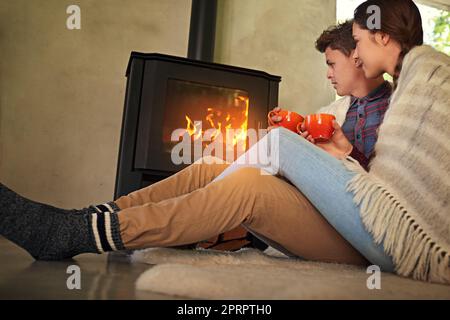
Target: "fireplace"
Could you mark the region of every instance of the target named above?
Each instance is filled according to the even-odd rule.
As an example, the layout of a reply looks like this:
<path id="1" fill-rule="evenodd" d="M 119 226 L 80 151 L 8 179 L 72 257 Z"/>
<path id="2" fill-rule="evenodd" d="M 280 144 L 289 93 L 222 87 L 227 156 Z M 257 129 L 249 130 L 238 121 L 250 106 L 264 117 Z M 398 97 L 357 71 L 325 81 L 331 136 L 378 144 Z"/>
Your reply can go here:
<path id="1" fill-rule="evenodd" d="M 278 85 L 282 78 L 261 71 L 167 55 L 155 53 L 146 53 L 132 52 L 129 61 L 126 73 L 127 81 L 115 191 L 115 198 L 151 184 L 167 177 L 182 169 L 200 157 L 208 146 L 215 142 L 216 146 L 223 146 L 209 153 L 229 161 L 249 148 L 249 142 L 246 136 L 246 130 L 267 128 L 267 112 L 278 104 Z M 192 151 L 187 157 L 186 149 L 175 154 L 173 149 L 179 147 L 182 139 L 190 139 Z M 173 154 L 178 156 L 184 161 L 174 161 Z M 235 130 L 233 135 L 227 135 L 231 128 Z M 222 133 L 222 142 L 216 140 Z"/>

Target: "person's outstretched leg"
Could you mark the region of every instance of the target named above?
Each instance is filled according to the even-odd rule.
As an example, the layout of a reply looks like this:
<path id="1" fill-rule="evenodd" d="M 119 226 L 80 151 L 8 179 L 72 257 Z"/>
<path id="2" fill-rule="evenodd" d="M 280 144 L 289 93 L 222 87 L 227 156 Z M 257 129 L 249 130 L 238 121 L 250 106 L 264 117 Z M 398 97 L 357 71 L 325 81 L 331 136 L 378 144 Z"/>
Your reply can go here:
<path id="1" fill-rule="evenodd" d="M 150 203 L 125 209 L 118 213 L 121 238 L 126 249 L 139 249 L 149 247 L 163 247 L 181 245 L 198 241 L 232 229 L 242 224 L 247 228 L 269 239 L 284 251 L 307 259 L 345 263 L 366 264 L 366 260 L 347 242 L 327 222 L 305 197 L 295 187 L 284 180 L 270 175 L 262 175 L 259 169 L 246 167 L 238 170 L 220 180 L 207 185 L 190 193 L 156 203 Z"/>
<path id="2" fill-rule="evenodd" d="M 102 213 L 103 220 L 92 221 L 93 214 L 81 211 L 74 214 L 69 210 L 62 209 L 29 200 L 17 194 L 2 184 L 0 184 L 0 234 L 29 252 L 37 260 L 58 260 L 72 257 L 80 253 L 89 252 L 98 252 L 92 228 L 93 224 L 114 226 L 118 224 L 116 213 Z M 122 244 L 116 234 L 110 235 L 114 247 L 122 249 Z"/>
<path id="3" fill-rule="evenodd" d="M 118 208 L 123 209 L 144 204 L 150 202 L 158 202 L 183 195 L 205 186 L 215 178 L 231 164 L 219 158 L 211 156 L 206 156 L 196 161 L 189 166 L 167 178 L 144 188 L 132 192 L 126 195 L 120 197 L 113 202 Z"/>
<path id="4" fill-rule="evenodd" d="M 53 260 L 67 258 L 85 252 L 95 252 L 163 246 L 172 246 L 195 242 L 229 230 L 243 223 L 249 230 L 253 230 L 276 243 L 291 253 L 309 259 L 347 263 L 366 264 L 365 259 L 328 224 L 306 198 L 293 186 L 281 179 L 268 175 L 261 175 L 259 169 L 243 168 L 219 181 L 211 183 L 190 193 L 175 198 L 125 209 L 117 213 L 106 212 L 81 215 L 68 215 L 64 211 L 40 213 L 25 210 L 16 204 L 15 195 L 4 191 L 0 196 L 0 233 L 28 251 L 36 259 Z"/>

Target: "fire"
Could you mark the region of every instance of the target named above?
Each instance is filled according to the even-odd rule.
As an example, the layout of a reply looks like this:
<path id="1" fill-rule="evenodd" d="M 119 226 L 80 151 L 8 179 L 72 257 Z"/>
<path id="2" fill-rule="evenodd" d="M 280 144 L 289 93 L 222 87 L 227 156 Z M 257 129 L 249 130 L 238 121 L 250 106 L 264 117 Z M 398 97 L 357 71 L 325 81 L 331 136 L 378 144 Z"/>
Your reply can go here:
<path id="1" fill-rule="evenodd" d="M 229 112 L 224 113 L 223 111 L 212 107 L 208 107 L 205 119 L 209 126 L 215 130 L 211 136 L 211 142 L 215 140 L 219 134 L 223 133 L 223 137 L 228 137 L 227 133 L 230 129 L 234 129 L 235 133 L 232 137 L 232 143 L 233 147 L 237 145 L 242 146 L 242 151 L 245 152 L 247 143 L 248 116 L 249 104 L 249 97 L 237 96 L 235 99 L 235 106 L 243 105 L 242 111 L 235 111 L 235 113 L 241 112 L 241 114 L 235 114 L 240 118 L 245 119 L 239 123 L 233 125 L 233 120 L 237 119 Z M 186 130 L 193 139 L 199 139 L 202 137 L 203 131 L 200 127 L 201 122 L 193 122 L 189 116 L 185 114 L 185 118 L 187 122 L 186 126 Z M 222 132 L 223 128 L 225 132 Z"/>
<path id="2" fill-rule="evenodd" d="M 245 121 L 241 124 L 240 129 L 241 129 L 237 136 L 233 138 L 233 145 L 236 145 L 239 140 L 243 140 L 243 151 L 245 151 L 246 147 L 246 139 L 247 135 L 248 119 L 249 99 L 248 97 L 239 96 L 236 98 L 240 101 L 242 101 L 245 103 L 245 107 L 244 116 Z"/>
<path id="3" fill-rule="evenodd" d="M 199 131 L 198 126 L 199 126 L 199 122 L 198 121 L 195 125 L 190 118 L 186 115 L 185 117 L 187 121 L 187 125 L 186 130 L 189 134 L 190 136 L 194 135 L 194 139 L 198 139 L 200 138 L 202 134 L 202 130 L 200 129 Z M 196 135 L 195 133 L 198 131 L 198 132 Z"/>

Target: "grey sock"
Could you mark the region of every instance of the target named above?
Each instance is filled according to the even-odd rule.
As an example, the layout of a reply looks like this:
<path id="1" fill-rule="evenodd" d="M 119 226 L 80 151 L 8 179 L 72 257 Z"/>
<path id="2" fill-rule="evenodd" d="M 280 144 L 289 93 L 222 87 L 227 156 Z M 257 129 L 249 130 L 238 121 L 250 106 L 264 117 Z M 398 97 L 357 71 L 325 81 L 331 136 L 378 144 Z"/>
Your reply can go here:
<path id="1" fill-rule="evenodd" d="M 37 260 L 58 260 L 72 257 L 78 254 L 91 252 L 96 253 L 113 250 L 123 250 L 123 245 L 120 237 L 117 213 L 112 206 L 109 212 L 70 214 L 70 210 L 62 209 L 29 200 L 19 195 L 0 183 L 0 234 L 26 250 Z"/>

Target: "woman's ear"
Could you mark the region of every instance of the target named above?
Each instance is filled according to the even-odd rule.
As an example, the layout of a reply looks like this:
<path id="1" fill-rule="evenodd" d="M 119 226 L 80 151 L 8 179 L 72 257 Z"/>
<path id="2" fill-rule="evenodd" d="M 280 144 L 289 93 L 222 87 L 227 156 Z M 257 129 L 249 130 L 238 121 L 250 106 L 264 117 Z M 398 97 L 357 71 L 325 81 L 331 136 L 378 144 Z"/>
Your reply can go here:
<path id="1" fill-rule="evenodd" d="M 378 44 L 382 46 L 386 46 L 389 43 L 390 39 L 390 35 L 386 33 L 379 31 L 377 31 L 374 36 L 375 40 Z"/>

